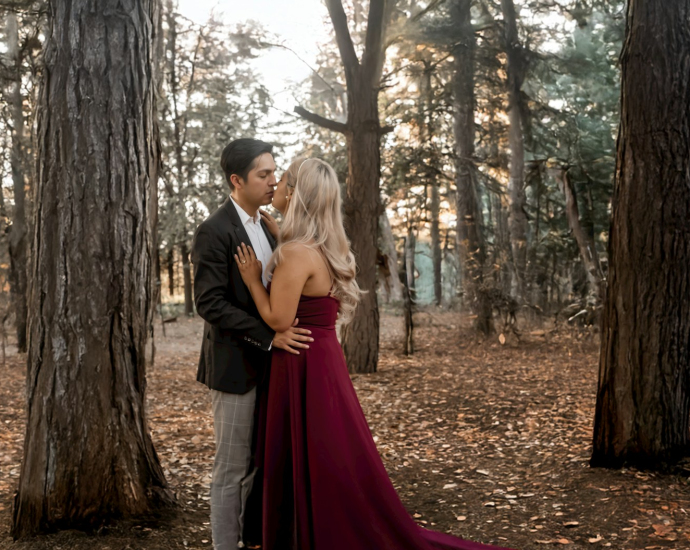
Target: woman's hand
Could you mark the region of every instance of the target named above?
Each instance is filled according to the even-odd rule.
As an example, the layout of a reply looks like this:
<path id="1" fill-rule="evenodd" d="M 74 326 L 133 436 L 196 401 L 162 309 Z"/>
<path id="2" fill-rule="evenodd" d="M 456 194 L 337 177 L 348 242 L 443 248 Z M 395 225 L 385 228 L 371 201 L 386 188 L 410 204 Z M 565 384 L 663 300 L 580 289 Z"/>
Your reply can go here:
<path id="1" fill-rule="evenodd" d="M 244 283 L 249 287 L 252 282 L 257 281 L 261 282 L 262 268 L 262 264 L 257 258 L 251 246 L 246 246 L 243 242 L 242 245 L 237 247 L 237 253 L 234 257 Z"/>
<path id="2" fill-rule="evenodd" d="M 265 211 L 260 209 L 259 212 L 263 221 L 266 225 L 268 230 L 274 239 L 278 240 L 279 232 L 279 227 L 277 222 L 274 217 L 269 214 L 269 213 Z"/>

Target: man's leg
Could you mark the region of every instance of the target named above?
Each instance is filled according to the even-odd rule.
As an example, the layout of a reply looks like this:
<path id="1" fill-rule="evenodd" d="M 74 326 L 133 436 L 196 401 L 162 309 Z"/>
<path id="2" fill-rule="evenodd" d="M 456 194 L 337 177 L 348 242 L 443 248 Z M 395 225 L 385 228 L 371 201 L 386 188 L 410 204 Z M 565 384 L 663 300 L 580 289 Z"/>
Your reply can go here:
<path id="1" fill-rule="evenodd" d="M 242 539 L 245 505 L 251 489 L 256 469 L 251 464 L 251 448 L 256 392 L 256 388 L 243 395 L 233 394 L 211 390 L 212 396 L 216 450 L 213 468 L 211 486 L 211 524 L 214 550 L 233 550 L 244 545 Z"/>

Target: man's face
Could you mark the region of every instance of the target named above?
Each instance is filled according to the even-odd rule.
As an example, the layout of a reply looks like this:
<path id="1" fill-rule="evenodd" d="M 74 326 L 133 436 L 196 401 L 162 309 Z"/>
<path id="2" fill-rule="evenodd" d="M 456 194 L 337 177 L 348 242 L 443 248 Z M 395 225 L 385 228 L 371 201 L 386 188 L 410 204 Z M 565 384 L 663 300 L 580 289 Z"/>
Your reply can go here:
<path id="1" fill-rule="evenodd" d="M 262 206 L 270 204 L 273 198 L 276 183 L 275 174 L 276 166 L 273 158 L 270 153 L 264 153 L 255 159 L 254 166 L 247 175 L 246 181 L 233 174 L 232 178 L 235 188 L 235 192 L 242 201 L 249 207 L 258 209 Z"/>

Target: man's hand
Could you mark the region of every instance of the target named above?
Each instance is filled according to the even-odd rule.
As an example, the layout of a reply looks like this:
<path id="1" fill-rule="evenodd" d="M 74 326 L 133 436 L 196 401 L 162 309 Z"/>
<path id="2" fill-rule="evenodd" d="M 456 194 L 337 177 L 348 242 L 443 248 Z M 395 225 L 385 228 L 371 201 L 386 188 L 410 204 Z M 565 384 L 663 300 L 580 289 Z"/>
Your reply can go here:
<path id="1" fill-rule="evenodd" d="M 300 352 L 293 348 L 309 349 L 309 345 L 302 343 L 305 342 L 312 342 L 315 340 L 310 337 L 311 331 L 300 328 L 295 328 L 299 320 L 296 318 L 291 328 L 284 332 L 276 333 L 272 345 L 273 348 L 279 348 L 289 352 L 290 353 L 298 355 Z"/>

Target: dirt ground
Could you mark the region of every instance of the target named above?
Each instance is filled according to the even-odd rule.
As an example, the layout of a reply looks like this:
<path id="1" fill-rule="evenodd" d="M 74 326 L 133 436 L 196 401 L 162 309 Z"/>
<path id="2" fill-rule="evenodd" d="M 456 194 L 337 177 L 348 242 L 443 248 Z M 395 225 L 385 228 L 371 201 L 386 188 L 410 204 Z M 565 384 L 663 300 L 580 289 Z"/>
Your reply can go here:
<path id="1" fill-rule="evenodd" d="M 597 370 L 597 337 L 534 333 L 501 344 L 497 338 L 480 342 L 460 324 L 456 313 L 430 312 L 417 314 L 416 353 L 411 357 L 402 356 L 401 317 L 389 314 L 382 316 L 382 345 L 379 373 L 352 377 L 385 465 L 408 510 L 422 525 L 469 539 L 525 550 L 559 547 L 571 549 L 690 549 L 690 482 L 685 475 L 665 475 L 628 469 L 613 471 L 589 468 Z M 157 358 L 149 373 L 149 417 L 153 440 L 180 508 L 174 519 L 155 525 L 129 521 L 102 528 L 98 533 L 64 532 L 15 543 L 9 536 L 10 507 L 19 474 L 24 426 L 24 359 L 10 353 L 1 369 L 0 410 L 0 550 L 50 550 L 211 549 L 208 496 L 213 448 L 213 438 L 208 391 L 194 381 L 201 330 L 199 319 L 181 319 L 167 326 L 165 338 L 157 325 Z"/>

